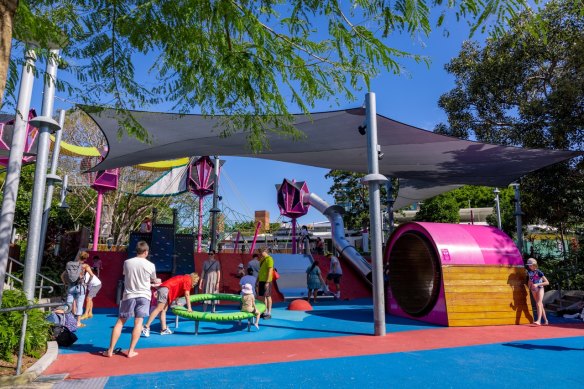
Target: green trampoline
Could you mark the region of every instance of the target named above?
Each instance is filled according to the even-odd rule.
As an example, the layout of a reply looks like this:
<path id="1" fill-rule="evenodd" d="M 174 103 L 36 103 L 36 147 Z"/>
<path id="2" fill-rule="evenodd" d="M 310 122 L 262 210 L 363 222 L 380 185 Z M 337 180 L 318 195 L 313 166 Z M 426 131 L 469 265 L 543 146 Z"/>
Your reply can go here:
<path id="1" fill-rule="evenodd" d="M 216 322 L 227 321 L 235 321 L 248 320 L 248 331 L 250 331 L 252 319 L 256 316 L 254 314 L 249 312 L 235 311 L 216 313 L 198 311 L 194 310 L 190 312 L 183 306 L 172 306 L 172 312 L 176 315 L 191 320 L 195 320 L 195 334 L 198 334 L 199 322 L 202 321 Z M 217 293 L 215 294 L 201 294 L 191 295 L 190 298 L 191 303 L 195 303 L 212 300 L 220 300 L 240 302 L 242 301 L 242 296 L 234 294 L 225 294 Z M 256 308 L 261 313 L 265 312 L 266 308 L 264 303 L 256 299 Z"/>

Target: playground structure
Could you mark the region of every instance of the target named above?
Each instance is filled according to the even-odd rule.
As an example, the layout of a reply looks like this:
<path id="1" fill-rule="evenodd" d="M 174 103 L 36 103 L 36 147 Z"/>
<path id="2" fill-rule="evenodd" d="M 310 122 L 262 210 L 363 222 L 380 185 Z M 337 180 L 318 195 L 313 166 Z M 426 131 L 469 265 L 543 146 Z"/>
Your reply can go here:
<path id="1" fill-rule="evenodd" d="M 468 326 L 522 324 L 533 322 L 526 283 L 526 273 L 521 255 L 514 243 L 505 233 L 493 227 L 438 223 L 409 223 L 399 226 L 390 238 L 386 247 L 385 260 L 389 266 L 389 277 L 386 298 L 387 313 L 431 323 L 448 326 Z"/>
<path id="2" fill-rule="evenodd" d="M 220 312 L 203 312 L 194 310 L 189 313 L 184 306 L 173 306 L 172 311 L 176 316 L 177 314 L 175 328 L 178 328 L 179 319 L 178 321 L 179 316 L 191 320 L 195 320 L 195 335 L 198 335 L 200 321 L 208 321 L 212 322 L 225 321 L 237 321 L 248 320 L 247 328 L 250 332 L 252 321 L 255 316 L 253 313 L 240 311 Z M 223 300 L 235 302 L 242 302 L 242 296 L 238 294 L 230 294 L 216 293 L 214 294 L 201 294 L 191 295 L 190 298 L 191 303 L 201 303 L 205 301 L 216 300 Z M 261 313 L 265 312 L 266 308 L 265 304 L 261 300 L 256 300 L 256 309 Z"/>
<path id="3" fill-rule="evenodd" d="M 4 152 L 0 156 L 0 165 L 2 168 L 6 168 L 9 159 L 8 157 L 10 149 L 10 145 L 13 135 L 14 115 L 9 119 L 7 116 L 4 120 L 0 119 L 0 152 Z M 23 153 L 22 163 L 25 164 L 33 162 L 36 155 L 38 129 L 27 122 L 25 143 Z M 28 120 L 32 119 L 37 116 L 36 111 L 31 109 L 28 115 Z"/>

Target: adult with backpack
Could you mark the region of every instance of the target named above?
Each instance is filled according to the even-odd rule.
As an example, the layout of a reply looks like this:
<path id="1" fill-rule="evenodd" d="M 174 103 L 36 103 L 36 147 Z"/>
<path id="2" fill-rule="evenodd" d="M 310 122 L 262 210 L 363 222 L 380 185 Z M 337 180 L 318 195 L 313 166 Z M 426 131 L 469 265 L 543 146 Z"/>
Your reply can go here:
<path id="1" fill-rule="evenodd" d="M 86 290 L 84 282 L 84 262 L 90 255 L 86 252 L 81 252 L 76 256 L 75 260 L 67 262 L 65 270 L 61 275 L 61 279 L 64 284 L 67 291 L 67 296 L 66 300 L 69 305 L 72 306 L 73 313 L 76 318 L 78 327 L 83 327 L 84 325 L 80 321 L 83 314 L 83 307 L 85 298 Z"/>

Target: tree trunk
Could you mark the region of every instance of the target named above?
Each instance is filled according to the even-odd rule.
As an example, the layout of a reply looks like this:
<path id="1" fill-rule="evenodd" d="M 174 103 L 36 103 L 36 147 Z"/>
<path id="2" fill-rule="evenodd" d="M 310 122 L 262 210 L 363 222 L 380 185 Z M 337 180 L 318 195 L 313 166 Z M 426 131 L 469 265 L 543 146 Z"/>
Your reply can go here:
<path id="1" fill-rule="evenodd" d="M 14 18 L 18 4 L 18 0 L 0 0 L 0 78 L 0 107 L 2 104 L 6 85 L 10 59 L 13 23 Z"/>

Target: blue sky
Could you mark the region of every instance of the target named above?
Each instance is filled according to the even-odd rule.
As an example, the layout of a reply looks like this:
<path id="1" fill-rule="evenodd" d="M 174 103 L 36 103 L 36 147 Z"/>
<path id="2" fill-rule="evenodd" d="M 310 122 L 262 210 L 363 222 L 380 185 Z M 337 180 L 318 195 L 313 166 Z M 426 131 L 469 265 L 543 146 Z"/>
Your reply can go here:
<path id="1" fill-rule="evenodd" d="M 468 38 L 468 29 L 464 22 L 456 22 L 452 19 L 446 26 L 450 33 L 445 35 L 443 28 L 433 31 L 430 37 L 413 38 L 407 35 L 396 35 L 388 41 L 390 46 L 409 52 L 426 56 L 431 60 L 430 66 L 407 59 L 400 62 L 405 72 L 401 75 L 383 73 L 373 80 L 370 90 L 376 94 L 378 113 L 396 120 L 431 131 L 439 123 L 445 121 L 445 114 L 437 106 L 438 97 L 452 88 L 454 84 L 454 78 L 445 72 L 444 65 L 459 52 L 462 42 Z M 310 190 L 332 204 L 332 198 L 327 193 L 332 183 L 324 178 L 328 170 L 291 164 L 244 158 L 226 157 L 224 168 L 226 176 L 222 182 L 220 191 L 225 205 L 253 218 L 254 210 L 266 210 L 270 212 L 271 220 L 276 221 L 280 214 L 277 206 L 275 185 L 281 183 L 284 178 L 306 181 Z M 358 92 L 359 100 L 338 105 L 324 101 L 320 102 L 314 107 L 314 111 L 322 111 L 359 106 L 364 101 L 365 91 Z M 298 221 L 303 224 L 326 220 L 317 210 L 311 209 L 308 214 Z M 33 105 L 40 113 L 42 90 L 42 83 L 37 80 L 33 93 Z M 71 103 L 59 99 L 55 100 L 55 109 L 71 107 Z M 152 107 L 151 110 L 164 111 L 166 107 Z"/>

